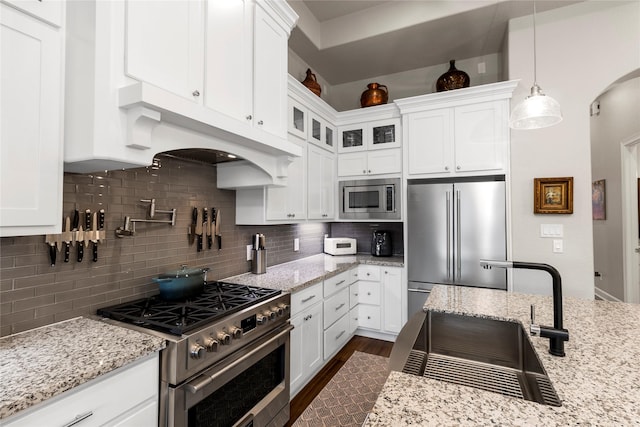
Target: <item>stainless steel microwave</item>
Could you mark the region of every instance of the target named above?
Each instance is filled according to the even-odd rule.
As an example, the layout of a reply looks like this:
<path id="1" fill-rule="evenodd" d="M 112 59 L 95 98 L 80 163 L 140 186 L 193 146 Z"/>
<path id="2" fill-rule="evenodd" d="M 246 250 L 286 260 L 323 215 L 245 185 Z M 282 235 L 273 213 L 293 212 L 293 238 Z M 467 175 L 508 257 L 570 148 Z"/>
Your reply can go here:
<path id="1" fill-rule="evenodd" d="M 400 178 L 394 178 L 390 179 L 378 179 L 346 181 L 340 181 L 339 187 L 340 193 L 340 204 L 339 219 L 345 219 L 397 220 L 401 219 L 401 203 L 400 199 L 401 189 L 401 182 Z"/>

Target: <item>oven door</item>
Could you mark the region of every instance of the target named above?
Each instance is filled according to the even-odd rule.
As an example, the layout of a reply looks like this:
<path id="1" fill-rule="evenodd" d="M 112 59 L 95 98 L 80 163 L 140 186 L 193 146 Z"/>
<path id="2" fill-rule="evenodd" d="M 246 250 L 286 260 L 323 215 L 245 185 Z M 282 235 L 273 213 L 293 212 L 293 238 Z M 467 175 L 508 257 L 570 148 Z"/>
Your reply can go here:
<path id="1" fill-rule="evenodd" d="M 290 359 L 289 337 L 292 326 L 288 324 L 239 350 L 228 358 L 175 388 L 170 386 L 168 390 L 167 415 L 167 425 L 176 427 L 225 426 L 247 427 L 252 426 L 283 426 L 289 419 L 289 402 L 290 398 L 289 381 Z"/>

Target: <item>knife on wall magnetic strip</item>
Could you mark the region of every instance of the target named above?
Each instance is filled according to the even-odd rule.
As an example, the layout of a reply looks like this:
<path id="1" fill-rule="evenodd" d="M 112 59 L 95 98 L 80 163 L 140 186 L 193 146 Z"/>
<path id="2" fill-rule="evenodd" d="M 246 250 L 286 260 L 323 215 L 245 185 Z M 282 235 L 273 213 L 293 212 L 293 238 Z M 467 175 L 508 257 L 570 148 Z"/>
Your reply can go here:
<path id="1" fill-rule="evenodd" d="M 220 209 L 217 209 L 216 214 L 216 232 L 215 232 L 218 244 L 218 250 L 221 250 L 222 246 L 221 234 L 220 227 L 221 220 L 220 213 Z"/>
<path id="2" fill-rule="evenodd" d="M 97 213 L 93 213 L 92 228 L 92 244 L 93 262 L 97 262 L 98 260 L 98 245 L 97 236 L 96 238 L 98 228 L 97 223 Z"/>
<path id="3" fill-rule="evenodd" d="M 199 211 L 196 211 L 196 222 L 195 233 L 197 237 L 197 252 L 198 252 L 202 251 L 203 233 L 202 225 L 202 221 L 200 221 L 199 215 Z"/>

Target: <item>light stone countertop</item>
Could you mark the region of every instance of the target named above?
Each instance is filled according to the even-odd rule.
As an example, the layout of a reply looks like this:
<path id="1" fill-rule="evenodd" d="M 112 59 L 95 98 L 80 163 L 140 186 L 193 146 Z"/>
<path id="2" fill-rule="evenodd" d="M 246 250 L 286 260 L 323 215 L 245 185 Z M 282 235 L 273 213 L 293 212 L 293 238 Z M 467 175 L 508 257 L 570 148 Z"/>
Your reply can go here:
<path id="1" fill-rule="evenodd" d="M 545 338 L 529 337 L 562 403 L 562 407 L 553 407 L 466 387 L 396 372 L 391 372 L 364 426 L 453 426 L 492 425 L 545 426 L 589 425 L 619 426 L 640 425 L 640 305 L 603 301 L 592 301 L 564 297 L 564 327 L 569 330 L 570 340 L 565 343 L 566 357 L 555 357 L 548 354 L 549 340 Z M 537 320 L 540 324 L 552 325 L 552 297 L 511 293 L 495 290 L 446 286 L 436 286 L 425 305 L 426 310 L 518 321 L 528 330 L 530 322 L 530 305 L 535 303 Z"/>
<path id="2" fill-rule="evenodd" d="M 98 377 L 154 352 L 159 351 L 165 347 L 165 340 L 156 337 L 88 318 L 80 317 L 0 338 L 0 420 Z"/>
<path id="3" fill-rule="evenodd" d="M 401 256 L 385 257 L 377 257 L 362 254 L 346 256 L 333 256 L 325 254 L 319 254 L 313 256 L 269 267 L 264 274 L 256 274 L 248 273 L 223 279 L 226 282 L 276 289 L 288 292 L 296 292 L 312 285 L 323 279 L 328 278 L 347 270 L 356 265 L 361 264 L 402 267 L 405 259 Z"/>

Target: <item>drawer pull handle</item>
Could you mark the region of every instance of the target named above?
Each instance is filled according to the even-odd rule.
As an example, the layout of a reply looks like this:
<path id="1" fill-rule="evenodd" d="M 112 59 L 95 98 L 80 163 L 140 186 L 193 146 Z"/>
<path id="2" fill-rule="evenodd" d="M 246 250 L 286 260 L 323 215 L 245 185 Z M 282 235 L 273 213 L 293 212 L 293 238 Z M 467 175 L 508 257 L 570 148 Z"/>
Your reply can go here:
<path id="1" fill-rule="evenodd" d="M 77 424 L 93 415 L 93 411 L 89 411 L 89 412 L 79 415 L 78 415 L 71 421 L 63 426 L 64 427 L 70 427 Z"/>
<path id="2" fill-rule="evenodd" d="M 306 315 L 303 320 L 306 321 L 310 320 L 312 317 L 312 316 L 310 313 L 307 317 Z"/>
<path id="3" fill-rule="evenodd" d="M 314 298 L 315 298 L 315 295 L 311 295 L 311 296 L 307 298 L 302 300 L 302 301 L 300 302 L 305 303 L 309 301 Z"/>
<path id="4" fill-rule="evenodd" d="M 337 281 L 336 286 L 338 286 L 344 283 L 345 281 L 346 280 L 342 280 L 338 282 Z"/>
<path id="5" fill-rule="evenodd" d="M 335 339 L 337 340 L 342 336 L 343 336 L 346 331 L 344 330 L 338 334 Z"/>
<path id="6" fill-rule="evenodd" d="M 341 308 L 345 306 L 345 303 L 343 303 L 337 307 L 336 308 L 335 310 L 337 311 L 341 309 Z"/>

